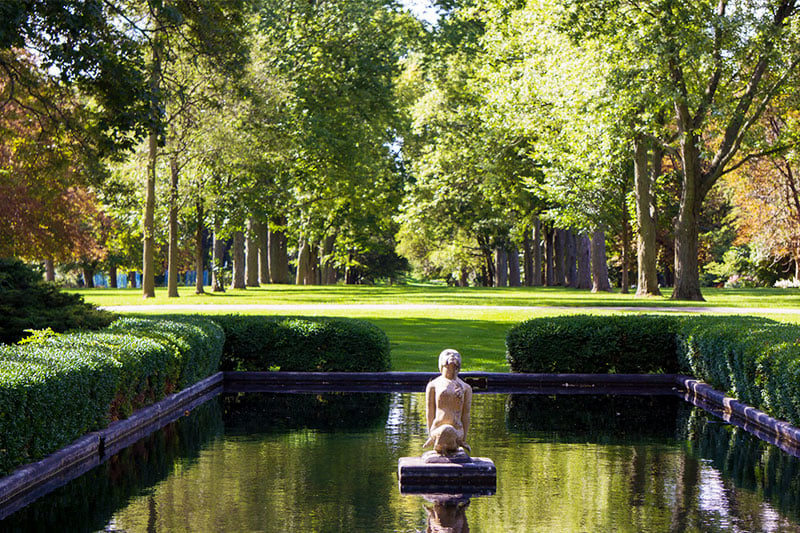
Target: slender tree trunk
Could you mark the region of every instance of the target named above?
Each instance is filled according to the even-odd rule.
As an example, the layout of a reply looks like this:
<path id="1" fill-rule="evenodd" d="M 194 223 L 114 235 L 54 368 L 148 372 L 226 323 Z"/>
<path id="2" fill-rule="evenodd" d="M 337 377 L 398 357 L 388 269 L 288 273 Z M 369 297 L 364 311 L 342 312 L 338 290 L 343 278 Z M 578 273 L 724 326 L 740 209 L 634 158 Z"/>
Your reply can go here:
<path id="1" fill-rule="evenodd" d="M 232 282 L 231 289 L 246 289 L 245 276 L 246 265 L 245 250 L 245 241 L 244 232 L 240 230 L 236 230 L 233 234 L 232 258 L 233 262 Z"/>
<path id="2" fill-rule="evenodd" d="M 637 224 L 637 269 L 638 275 L 636 297 L 660 296 L 657 274 L 656 208 L 652 189 L 655 178 L 660 175 L 662 152 L 657 149 L 653 151 L 652 172 L 648 172 L 647 165 L 648 156 L 646 143 L 641 139 L 636 139 L 634 147 L 634 172 Z"/>
<path id="3" fill-rule="evenodd" d="M 215 212 L 213 223 L 212 259 L 211 269 L 212 275 L 211 283 L 213 292 L 225 292 L 224 286 L 223 271 L 224 251 L 225 245 L 220 235 L 221 229 L 221 222 L 219 217 Z"/>
<path id="4" fill-rule="evenodd" d="M 461 267 L 460 271 L 459 286 L 462 287 L 467 287 L 468 285 L 468 271 L 466 267 Z"/>
<path id="5" fill-rule="evenodd" d="M 675 261 L 674 265 L 675 283 L 672 299 L 681 300 L 704 301 L 699 284 L 698 240 L 699 226 L 699 213 L 704 196 L 700 190 L 702 171 L 699 159 L 700 155 L 696 143 L 696 136 L 687 134 L 681 142 L 683 169 L 683 183 L 678 215 L 675 227 Z"/>
<path id="6" fill-rule="evenodd" d="M 521 286 L 520 264 L 519 255 L 519 251 L 515 245 L 508 252 L 509 285 L 513 287 L 517 287 Z"/>
<path id="7" fill-rule="evenodd" d="M 246 260 L 245 283 L 247 287 L 258 287 L 259 283 L 258 276 L 259 276 L 258 261 L 258 246 L 255 220 L 250 216 L 246 222 L 245 247 Z"/>
<path id="8" fill-rule="evenodd" d="M 136 279 L 136 271 L 129 271 L 128 274 L 128 279 L 130 284 L 130 288 L 134 289 L 137 288 Z"/>
<path id="9" fill-rule="evenodd" d="M 498 246 L 495 250 L 495 266 L 496 270 L 495 283 L 495 287 L 506 287 L 508 284 L 508 266 L 507 262 L 508 258 L 507 251 L 502 246 Z"/>
<path id="10" fill-rule="evenodd" d="M 318 246 L 310 241 L 308 244 L 308 257 L 306 275 L 304 282 L 305 285 L 320 285 L 319 272 Z"/>
<path id="11" fill-rule="evenodd" d="M 155 205 L 155 189 L 157 169 L 158 141 L 158 124 L 160 120 L 160 106 L 159 97 L 161 72 L 162 38 L 160 29 L 156 28 L 153 37 L 152 51 L 153 55 L 150 72 L 150 87 L 153 99 L 150 106 L 150 115 L 151 123 L 148 136 L 148 162 L 145 191 L 145 202 L 143 220 L 143 267 L 142 280 L 143 298 L 149 298 L 155 297 L 155 265 L 154 261 L 155 253 L 154 227 Z"/>
<path id="12" fill-rule="evenodd" d="M 522 245 L 523 247 L 523 273 L 525 286 L 533 286 L 534 270 L 533 252 L 531 239 L 529 231 L 526 230 Z"/>
<path id="13" fill-rule="evenodd" d="M 573 230 L 567 230 L 565 234 L 566 240 L 566 247 L 565 258 L 566 264 L 565 268 L 566 278 L 566 285 L 570 287 L 578 287 L 577 258 L 577 240 Z"/>
<path id="14" fill-rule="evenodd" d="M 565 285 L 566 276 L 565 275 L 565 237 L 566 231 L 562 229 L 555 229 L 554 234 L 555 261 L 554 270 L 554 285 L 561 286 Z"/>
<path id="15" fill-rule="evenodd" d="M 534 218 L 533 243 L 532 242 L 533 251 L 533 269 L 532 286 L 542 286 L 543 282 L 542 239 L 541 223 L 538 216 Z"/>
<path id="16" fill-rule="evenodd" d="M 610 292 L 611 288 L 608 276 L 608 272 L 605 245 L 605 232 L 601 229 L 596 229 L 593 234 L 591 244 L 592 272 L 593 283 L 592 292 Z"/>
<path id="17" fill-rule="evenodd" d="M 626 204 L 623 198 L 622 205 L 622 229 L 621 270 L 621 293 L 625 294 L 629 293 L 629 227 Z"/>
<path id="18" fill-rule="evenodd" d="M 578 283 L 577 287 L 580 289 L 592 289 L 591 268 L 591 243 L 589 237 L 581 233 L 577 238 L 577 252 L 578 274 Z"/>
<path id="19" fill-rule="evenodd" d="M 546 286 L 552 286 L 556 285 L 555 264 L 555 245 L 554 241 L 556 231 L 552 228 L 548 227 L 545 231 L 545 260 L 546 264 L 545 273 Z"/>
<path id="20" fill-rule="evenodd" d="M 202 200 L 198 198 L 196 201 L 196 216 L 197 214 L 195 233 L 195 270 L 196 274 L 195 291 L 196 294 L 204 294 L 203 278 L 204 268 L 204 231 L 205 227 L 204 216 L 204 209 Z"/>
<path id="21" fill-rule="evenodd" d="M 268 233 L 268 238 L 269 258 L 268 256 L 270 279 L 271 283 L 276 284 L 284 284 L 289 283 L 289 269 L 288 260 L 287 241 L 284 227 L 287 219 L 283 216 L 275 216 L 270 219 L 270 225 Z"/>
<path id="22" fill-rule="evenodd" d="M 55 282 L 55 268 L 53 260 L 50 258 L 44 260 L 45 272 L 45 280 L 48 282 Z"/>
<path id="23" fill-rule="evenodd" d="M 321 269 L 321 283 L 324 285 L 331 285 L 336 283 L 336 271 L 333 265 L 333 260 L 332 255 L 336 238 L 336 235 L 327 235 L 323 241 L 322 256 L 320 259 Z"/>
<path id="24" fill-rule="evenodd" d="M 169 235 L 168 258 L 168 297 L 174 298 L 179 296 L 178 291 L 178 190 L 179 168 L 176 155 L 172 154 L 170 158 L 170 175 L 169 214 Z"/>
<path id="25" fill-rule="evenodd" d="M 118 289 L 117 274 L 117 266 L 113 264 L 109 266 L 109 270 L 108 274 L 109 278 L 109 288 Z"/>
<path id="26" fill-rule="evenodd" d="M 308 242 L 303 238 L 300 243 L 298 251 L 296 276 L 295 283 L 297 285 L 304 285 L 308 279 L 309 246 Z"/>
<path id="27" fill-rule="evenodd" d="M 258 222 L 255 227 L 257 237 L 258 253 L 259 283 L 262 284 L 266 284 L 270 283 L 268 252 L 268 227 L 266 222 Z"/>
<path id="28" fill-rule="evenodd" d="M 95 288 L 94 279 L 94 275 L 95 271 L 90 267 L 85 266 L 81 268 L 84 280 L 84 284 L 86 288 Z"/>

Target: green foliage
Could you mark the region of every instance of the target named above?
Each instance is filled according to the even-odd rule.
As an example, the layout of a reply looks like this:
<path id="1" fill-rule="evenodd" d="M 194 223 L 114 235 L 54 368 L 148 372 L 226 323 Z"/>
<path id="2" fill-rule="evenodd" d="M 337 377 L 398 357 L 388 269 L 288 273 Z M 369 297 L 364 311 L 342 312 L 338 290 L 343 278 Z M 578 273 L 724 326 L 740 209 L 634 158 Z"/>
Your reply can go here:
<path id="1" fill-rule="evenodd" d="M 81 296 L 60 291 L 57 286 L 43 281 L 41 273 L 27 266 L 18 259 L 8 259 L 0 258 L 0 342 L 11 343 L 18 341 L 25 335 L 25 330 L 50 328 L 56 332 L 62 332 L 72 329 L 99 329 L 110 324 L 114 317 L 111 313 L 96 310 L 92 305 L 84 303 Z"/>
<path id="2" fill-rule="evenodd" d="M 226 315 L 211 317 L 225 332 L 225 343 L 221 368 L 227 370 L 266 371 L 276 367 L 283 371 L 385 371 L 390 368 L 389 343 L 386 334 L 376 326 L 362 320 L 332 319 L 308 319 L 254 316 Z"/>
<path id="3" fill-rule="evenodd" d="M 135 409 L 161 399 L 164 395 L 207 376 L 217 369 L 223 342 L 222 330 L 211 321 L 200 319 L 124 319 L 116 322 L 107 330 L 96 333 L 84 332 L 45 337 L 29 344 L 0 346 L 0 473 L 7 473 L 17 465 L 38 459 L 67 444 L 86 432 L 104 427 L 111 420 L 129 415 Z"/>
<path id="4" fill-rule="evenodd" d="M 517 325 L 507 335 L 507 356 L 513 371 L 520 372 L 686 372 L 746 403 L 795 424 L 800 423 L 800 327 L 759 317 L 633 315 L 599 316 L 575 315 L 562 317 L 533 319 Z"/>
<path id="5" fill-rule="evenodd" d="M 506 337 L 507 355 L 512 371 L 523 372 L 616 373 L 636 373 L 673 372 L 678 370 L 675 352 L 678 321 L 672 317 L 649 315 L 623 316 L 574 315 L 560 317 L 531 319 L 512 328 Z"/>

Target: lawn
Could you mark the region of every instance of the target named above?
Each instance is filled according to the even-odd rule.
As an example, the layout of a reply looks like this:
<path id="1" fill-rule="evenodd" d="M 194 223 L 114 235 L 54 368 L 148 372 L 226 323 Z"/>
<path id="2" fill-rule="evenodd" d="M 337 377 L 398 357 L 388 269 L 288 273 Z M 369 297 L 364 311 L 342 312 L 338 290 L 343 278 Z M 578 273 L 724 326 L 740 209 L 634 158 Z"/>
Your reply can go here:
<path id="1" fill-rule="evenodd" d="M 325 316 L 361 318 L 376 324 L 386 332 L 391 342 L 393 371 L 436 371 L 436 356 L 444 348 L 452 347 L 463 353 L 465 370 L 507 371 L 504 341 L 507 330 L 520 321 L 533 317 L 583 312 L 596 313 L 619 312 L 616 308 L 666 308 L 680 313 L 682 307 L 723 307 L 752 308 L 775 308 L 800 309 L 800 291 L 789 289 L 705 289 L 706 302 L 673 302 L 666 297 L 641 299 L 629 294 L 598 294 L 563 288 L 456 288 L 428 285 L 382 286 L 303 286 L 281 285 L 196 295 L 193 287 L 181 287 L 180 298 L 167 298 L 165 289 L 158 288 L 156 298 L 144 300 L 139 289 L 105 289 L 77 290 L 88 302 L 102 306 L 171 306 L 163 309 L 143 308 L 138 313 L 198 313 L 209 314 L 229 312 L 270 315 Z M 228 305 L 240 306 L 253 305 L 272 306 L 264 309 L 220 308 Z M 800 315 L 767 315 L 776 319 L 800 321 Z M 191 305 L 191 309 L 175 309 L 173 305 Z"/>

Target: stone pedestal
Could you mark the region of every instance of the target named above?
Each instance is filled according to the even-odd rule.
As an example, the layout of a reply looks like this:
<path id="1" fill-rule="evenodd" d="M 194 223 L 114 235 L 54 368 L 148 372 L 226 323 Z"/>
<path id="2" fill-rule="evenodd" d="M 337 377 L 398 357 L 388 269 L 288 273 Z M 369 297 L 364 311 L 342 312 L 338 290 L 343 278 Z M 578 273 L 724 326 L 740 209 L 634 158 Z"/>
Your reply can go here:
<path id="1" fill-rule="evenodd" d="M 403 457 L 399 459 L 398 468 L 398 475 L 401 493 L 429 494 L 438 493 L 473 495 L 484 495 L 493 494 L 496 489 L 496 468 L 492 460 L 487 458 L 469 457 L 466 453 L 460 452 L 451 456 L 442 456 L 433 452 L 429 452 L 420 457 Z"/>

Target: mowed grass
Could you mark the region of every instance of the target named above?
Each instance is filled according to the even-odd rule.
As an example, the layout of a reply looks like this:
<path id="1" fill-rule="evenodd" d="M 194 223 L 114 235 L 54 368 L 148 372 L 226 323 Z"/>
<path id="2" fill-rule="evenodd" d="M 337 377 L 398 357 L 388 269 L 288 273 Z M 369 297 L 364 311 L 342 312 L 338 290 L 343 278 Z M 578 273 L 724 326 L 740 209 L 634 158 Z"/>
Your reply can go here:
<path id="1" fill-rule="evenodd" d="M 195 295 L 193 287 L 181 287 L 179 298 L 167 298 L 165 289 L 158 288 L 156 298 L 143 300 L 140 289 L 99 289 L 74 291 L 83 295 L 87 302 L 102 306 L 127 306 L 150 305 L 158 307 L 136 312 L 155 313 L 213 314 L 231 312 L 262 315 L 350 317 L 368 320 L 385 331 L 391 341 L 392 369 L 399 371 L 435 371 L 438 353 L 445 348 L 456 348 L 464 356 L 464 370 L 502 372 L 508 370 L 505 354 L 505 335 L 513 325 L 529 318 L 578 313 L 602 314 L 620 312 L 617 308 L 646 308 L 669 308 L 670 312 L 681 312 L 681 307 L 800 308 L 800 291 L 789 289 L 709 289 L 704 292 L 707 302 L 673 302 L 666 297 L 641 299 L 619 293 L 597 294 L 565 288 L 456 288 L 418 285 L 381 287 L 341 286 L 310 287 L 286 285 Z M 225 310 L 217 305 L 268 305 L 281 307 L 265 310 L 245 309 Z M 800 322 L 800 315 L 764 315 L 785 321 Z M 194 306 L 214 303 L 210 309 L 198 311 Z M 190 304 L 192 309 L 175 309 L 171 306 Z M 382 307 L 358 307 L 377 304 Z M 166 304 L 171 308 L 157 309 Z"/>

